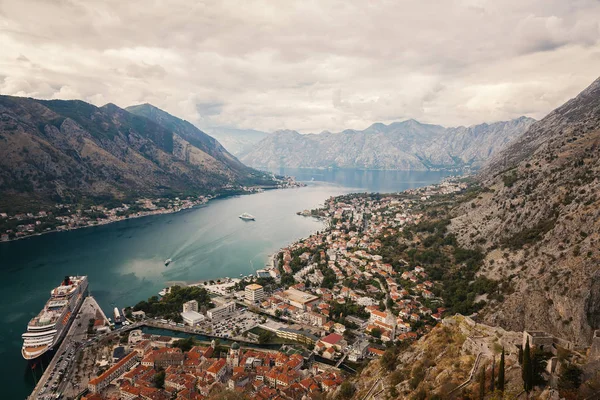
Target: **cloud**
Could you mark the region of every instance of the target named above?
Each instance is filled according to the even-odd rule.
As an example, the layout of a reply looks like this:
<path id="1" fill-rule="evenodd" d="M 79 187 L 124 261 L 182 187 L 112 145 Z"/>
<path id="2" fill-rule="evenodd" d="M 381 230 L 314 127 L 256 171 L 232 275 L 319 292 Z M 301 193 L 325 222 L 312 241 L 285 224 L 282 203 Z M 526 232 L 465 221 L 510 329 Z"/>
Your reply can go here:
<path id="1" fill-rule="evenodd" d="M 396 0 L 295 2 L 225 0 L 150 2 L 142 0 L 89 0 L 84 2 L 37 0 L 0 0 L 0 93 L 45 98 L 78 98 L 100 105 L 110 102 L 123 106 L 149 102 L 204 128 L 222 126 L 265 130 L 294 129 L 304 132 L 337 131 L 346 128 L 364 128 L 373 123 L 409 118 L 446 125 L 464 125 L 511 118 L 525 114 L 539 118 L 582 90 L 600 72 L 600 3 L 593 0 L 564 1 L 560 0 L 503 0 L 394 1 Z"/>

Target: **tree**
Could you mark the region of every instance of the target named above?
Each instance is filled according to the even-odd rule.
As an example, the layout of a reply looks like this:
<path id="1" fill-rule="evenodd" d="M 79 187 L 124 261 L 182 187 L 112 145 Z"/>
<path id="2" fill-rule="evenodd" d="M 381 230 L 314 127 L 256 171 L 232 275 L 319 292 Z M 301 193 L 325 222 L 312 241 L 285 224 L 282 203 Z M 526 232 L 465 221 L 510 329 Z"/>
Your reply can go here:
<path id="1" fill-rule="evenodd" d="M 518 361 L 521 366 L 523 363 L 523 348 L 520 346 L 519 345 L 518 352 Z"/>
<path id="2" fill-rule="evenodd" d="M 561 389 L 571 390 L 579 388 L 581 384 L 583 372 L 581 368 L 573 364 L 570 364 L 565 367 L 561 373 L 558 384 Z"/>
<path id="3" fill-rule="evenodd" d="M 480 391 L 479 392 L 479 396 L 480 400 L 484 400 L 485 394 L 485 366 L 481 371 L 480 373 L 479 386 Z"/>
<path id="4" fill-rule="evenodd" d="M 382 367 L 389 371 L 395 370 L 397 359 L 396 349 L 394 348 L 388 348 L 390 349 L 386 350 L 382 357 L 380 361 Z"/>
<path id="5" fill-rule="evenodd" d="M 495 388 L 495 357 L 494 355 L 492 362 L 491 372 L 491 376 L 490 391 L 493 392 L 494 392 Z"/>
<path id="6" fill-rule="evenodd" d="M 498 389 L 502 392 L 504 392 L 505 386 L 505 359 L 504 348 L 502 348 L 502 349 L 499 368 L 498 375 Z"/>
<path id="7" fill-rule="evenodd" d="M 532 387 L 545 384 L 546 382 L 543 375 L 546 369 L 548 360 L 551 356 L 551 353 L 545 352 L 535 347 L 531 353 L 531 385 Z"/>
<path id="8" fill-rule="evenodd" d="M 155 374 L 153 378 L 153 382 L 156 388 L 163 389 L 164 387 L 165 376 L 165 372 L 166 371 L 162 370 Z"/>
<path id="9" fill-rule="evenodd" d="M 270 332 L 265 330 L 266 331 L 261 331 L 259 335 L 258 340 L 260 344 L 264 344 L 268 343 L 272 340 L 273 336 L 273 333 Z"/>
<path id="10" fill-rule="evenodd" d="M 184 339 L 180 339 L 176 341 L 173 343 L 173 347 L 180 348 L 183 352 L 187 352 L 195 345 L 195 341 L 193 337 L 191 336 L 189 337 Z"/>
<path id="11" fill-rule="evenodd" d="M 371 331 L 371 335 L 376 338 L 378 339 L 381 338 L 382 332 L 382 330 L 378 328 L 373 328 Z"/>
<path id="12" fill-rule="evenodd" d="M 390 297 L 388 297 L 386 302 L 387 308 L 392 309 L 394 305 L 394 302 L 392 298 Z"/>
<path id="13" fill-rule="evenodd" d="M 528 392 L 532 390 L 533 384 L 532 386 L 533 376 L 533 366 L 531 360 L 531 355 L 529 341 L 528 339 L 525 348 L 523 352 L 523 362 L 521 368 L 523 383 L 524 390 Z"/>
<path id="14" fill-rule="evenodd" d="M 340 393 L 339 391 L 340 398 L 345 399 L 351 399 L 354 394 L 356 390 L 353 384 L 348 381 L 344 381 L 340 387 Z"/>

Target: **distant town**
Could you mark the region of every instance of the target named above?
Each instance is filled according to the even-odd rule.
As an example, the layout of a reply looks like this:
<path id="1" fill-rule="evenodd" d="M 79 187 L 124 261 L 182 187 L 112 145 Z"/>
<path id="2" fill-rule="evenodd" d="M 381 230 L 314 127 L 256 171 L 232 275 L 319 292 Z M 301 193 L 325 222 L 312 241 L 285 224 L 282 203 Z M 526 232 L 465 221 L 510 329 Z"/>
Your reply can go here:
<path id="1" fill-rule="evenodd" d="M 236 187 L 229 185 L 220 189 L 221 194 L 166 198 L 141 198 L 131 203 L 120 203 L 116 206 L 95 205 L 83 206 L 76 204 L 57 204 L 52 207 L 34 212 L 10 214 L 0 211 L 0 242 L 8 241 L 51 232 L 70 230 L 106 224 L 124 220 L 130 218 L 137 218 L 152 215 L 165 214 L 177 212 L 206 204 L 212 199 L 229 194 L 249 194 L 263 192 L 264 188 L 256 186 L 250 187 Z M 305 186 L 289 176 L 277 180 L 277 189 Z"/>

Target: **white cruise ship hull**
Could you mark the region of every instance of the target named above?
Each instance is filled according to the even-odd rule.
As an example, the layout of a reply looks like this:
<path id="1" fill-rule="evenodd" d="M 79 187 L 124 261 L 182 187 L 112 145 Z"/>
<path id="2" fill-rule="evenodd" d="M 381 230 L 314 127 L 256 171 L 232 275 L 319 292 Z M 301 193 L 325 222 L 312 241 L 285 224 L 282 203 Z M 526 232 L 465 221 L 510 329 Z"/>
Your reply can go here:
<path id="1" fill-rule="evenodd" d="M 67 298 L 63 297 L 56 299 L 52 296 L 38 316 L 31 321 L 28 325 L 27 332 L 22 335 L 24 341 L 21 351 L 23 358 L 27 360 L 34 360 L 57 347 L 60 343 L 69 329 L 84 300 L 87 295 L 88 282 L 86 277 L 72 277 L 79 279 L 77 286 Z M 47 315 L 50 306 L 51 307 L 58 305 L 65 305 L 52 315 L 56 320 L 49 324 L 39 323 L 40 319 Z M 60 287 L 50 292 L 55 293 Z"/>

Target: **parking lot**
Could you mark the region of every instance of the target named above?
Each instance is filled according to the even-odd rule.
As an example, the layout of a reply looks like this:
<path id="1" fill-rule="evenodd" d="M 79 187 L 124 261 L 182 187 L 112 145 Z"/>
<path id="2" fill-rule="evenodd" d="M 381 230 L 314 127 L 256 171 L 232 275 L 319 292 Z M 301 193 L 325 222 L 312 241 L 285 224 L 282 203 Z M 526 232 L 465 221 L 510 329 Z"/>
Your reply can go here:
<path id="1" fill-rule="evenodd" d="M 217 321 L 209 321 L 205 322 L 198 327 L 201 329 L 210 332 L 212 335 L 227 338 L 232 338 L 237 336 L 241 336 L 242 333 L 251 329 L 260 324 L 263 317 L 245 310 L 243 311 L 237 311 L 236 313 Z"/>

